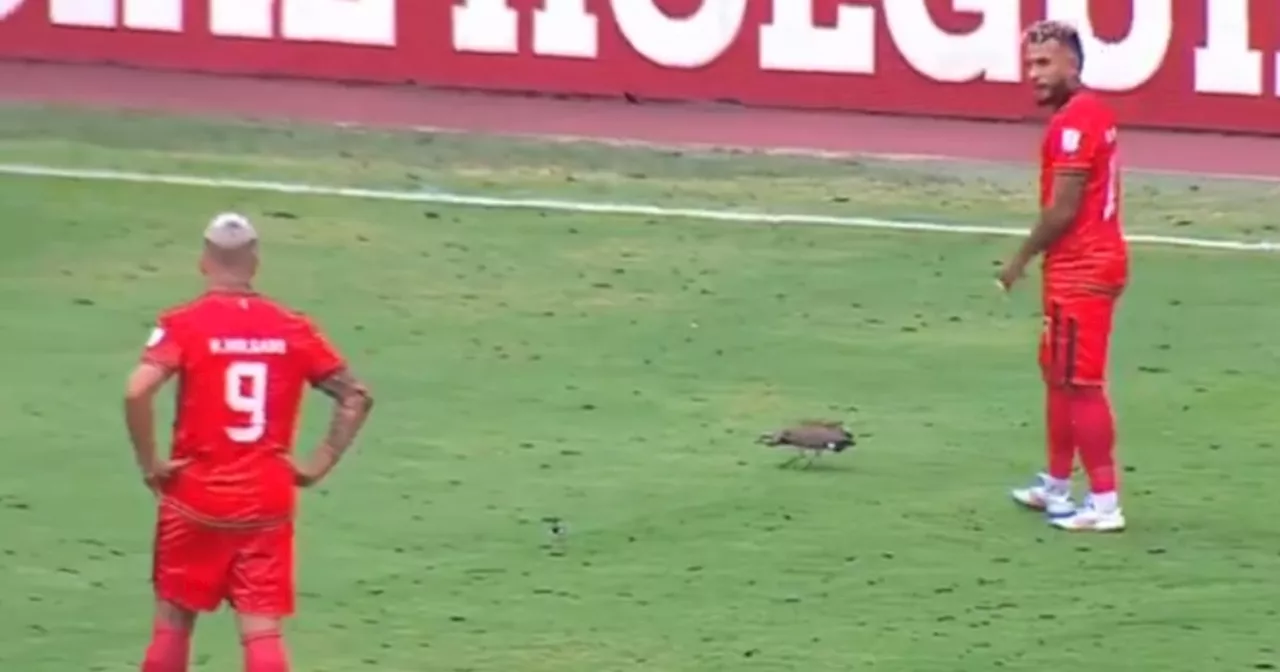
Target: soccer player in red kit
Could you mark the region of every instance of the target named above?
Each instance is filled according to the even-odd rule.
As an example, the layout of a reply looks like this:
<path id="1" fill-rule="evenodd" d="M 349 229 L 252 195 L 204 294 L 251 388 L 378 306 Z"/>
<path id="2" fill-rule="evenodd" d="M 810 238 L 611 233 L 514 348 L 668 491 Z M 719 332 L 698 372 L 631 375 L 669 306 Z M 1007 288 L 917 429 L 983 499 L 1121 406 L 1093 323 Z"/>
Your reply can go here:
<path id="1" fill-rule="evenodd" d="M 1114 313 L 1128 279 L 1128 251 L 1122 232 L 1115 114 L 1097 97 L 1081 88 L 1083 54 L 1079 32 L 1067 24 L 1046 20 L 1029 28 L 1025 41 L 1028 72 L 1040 104 L 1055 110 L 1043 139 L 1040 184 L 1041 213 L 1038 223 L 998 277 L 1006 291 L 1022 278 L 1027 264 L 1043 253 L 1043 322 L 1039 359 L 1046 388 L 1047 468 L 1030 486 L 1013 490 L 1013 499 L 1027 507 L 1048 513 L 1051 524 L 1062 529 L 1085 531 L 1121 531 L 1127 524 L 1117 498 L 1116 439 L 1115 422 L 1107 391 L 1107 360 Z M 1089 494 L 1078 507 L 1072 498 L 1071 479 L 1077 452 L 1089 482 Z"/>
<path id="2" fill-rule="evenodd" d="M 158 503 L 153 572 L 156 607 L 153 636 L 141 667 L 143 672 L 185 672 L 189 666 L 190 644 L 198 613 L 215 610 L 225 601 L 236 611 L 247 672 L 287 672 L 289 665 L 281 630 L 282 620 L 294 613 L 294 516 L 296 488 L 317 484 L 330 472 L 354 441 L 373 404 L 366 387 L 350 373 L 343 358 L 308 319 L 253 291 L 252 284 L 258 265 L 258 235 L 243 216 L 228 214 L 217 217 L 206 230 L 200 266 L 208 291 L 195 300 L 163 313 L 127 386 L 125 409 L 127 426 L 144 483 L 154 492 Z M 332 421 L 324 442 L 307 459 L 294 462 L 291 455 L 303 391 L 309 383 L 335 399 Z M 159 455 L 155 440 L 153 402 L 155 394 L 174 376 L 178 382 L 171 455 Z"/>

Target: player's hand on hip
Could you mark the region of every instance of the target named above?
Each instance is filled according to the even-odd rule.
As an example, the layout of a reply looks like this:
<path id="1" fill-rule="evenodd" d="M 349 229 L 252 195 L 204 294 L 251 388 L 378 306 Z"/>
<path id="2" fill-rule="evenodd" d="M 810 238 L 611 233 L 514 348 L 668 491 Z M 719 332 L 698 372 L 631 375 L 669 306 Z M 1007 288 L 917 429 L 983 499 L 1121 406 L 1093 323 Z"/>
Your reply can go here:
<path id="1" fill-rule="evenodd" d="M 296 461 L 292 463 L 295 483 L 298 487 L 307 488 L 316 485 L 324 479 L 328 472 L 328 468 L 321 464 L 318 464 L 316 460 L 312 459 L 300 463 Z"/>
<path id="2" fill-rule="evenodd" d="M 143 480 L 149 489 L 158 493 L 161 486 L 192 462 L 188 457 L 183 459 L 157 460 L 143 469 Z"/>
<path id="3" fill-rule="evenodd" d="M 322 444 L 304 460 L 300 462 L 296 460 L 292 463 L 295 477 L 295 484 L 299 487 L 311 487 L 319 483 L 333 470 L 340 458 L 342 452 L 327 444 Z"/>

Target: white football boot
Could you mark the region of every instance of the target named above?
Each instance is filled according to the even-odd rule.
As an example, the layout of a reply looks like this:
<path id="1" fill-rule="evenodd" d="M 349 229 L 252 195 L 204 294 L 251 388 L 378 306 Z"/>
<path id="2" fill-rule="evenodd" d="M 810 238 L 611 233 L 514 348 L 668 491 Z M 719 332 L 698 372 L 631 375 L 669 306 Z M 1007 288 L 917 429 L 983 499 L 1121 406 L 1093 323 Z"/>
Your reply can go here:
<path id="1" fill-rule="evenodd" d="M 1119 532 L 1124 530 L 1126 526 L 1126 521 L 1121 508 L 1117 505 L 1105 510 L 1096 505 L 1092 496 L 1088 496 L 1081 507 L 1070 515 L 1050 518 L 1050 524 L 1060 529 L 1081 532 Z"/>
<path id="2" fill-rule="evenodd" d="M 1034 511 L 1043 512 L 1051 518 L 1073 515 L 1076 511 L 1076 507 L 1071 495 L 1069 486 L 1065 488 L 1052 488 L 1047 474 L 1040 473 L 1030 486 L 1013 489 L 1010 494 L 1014 501 L 1024 507 Z"/>

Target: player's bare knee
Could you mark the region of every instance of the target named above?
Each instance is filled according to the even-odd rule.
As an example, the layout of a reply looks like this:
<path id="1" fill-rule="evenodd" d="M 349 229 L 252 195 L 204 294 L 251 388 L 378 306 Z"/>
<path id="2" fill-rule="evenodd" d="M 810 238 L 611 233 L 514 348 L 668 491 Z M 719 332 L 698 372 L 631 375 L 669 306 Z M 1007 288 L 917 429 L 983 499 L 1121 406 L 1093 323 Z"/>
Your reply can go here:
<path id="1" fill-rule="evenodd" d="M 156 622 L 174 629 L 189 630 L 193 629 L 198 617 L 198 613 L 169 601 L 158 599 L 156 605 Z"/>
<path id="2" fill-rule="evenodd" d="M 283 629 L 283 619 L 278 616 L 239 613 L 236 617 L 238 629 L 242 639 L 250 639 L 256 637 L 280 634 Z"/>

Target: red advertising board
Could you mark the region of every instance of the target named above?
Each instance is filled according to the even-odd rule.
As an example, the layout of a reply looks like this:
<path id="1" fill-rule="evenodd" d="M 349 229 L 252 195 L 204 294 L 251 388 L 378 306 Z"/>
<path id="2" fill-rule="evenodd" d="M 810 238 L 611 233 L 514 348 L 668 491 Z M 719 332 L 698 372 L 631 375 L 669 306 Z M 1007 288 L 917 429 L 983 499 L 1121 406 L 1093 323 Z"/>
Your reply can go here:
<path id="1" fill-rule="evenodd" d="M 1280 134 L 1276 62 L 1280 39 L 1280 9 L 1273 0 L 0 0 L 0 57 L 75 62 L 105 62 L 157 68 L 569 94 L 630 95 L 653 99 L 730 100 L 759 105 L 1010 119 L 1032 114 L 1021 79 L 1018 34 L 1025 23 L 1048 16 L 1076 22 L 1087 36 L 1086 83 L 1108 93 L 1128 125 Z"/>

